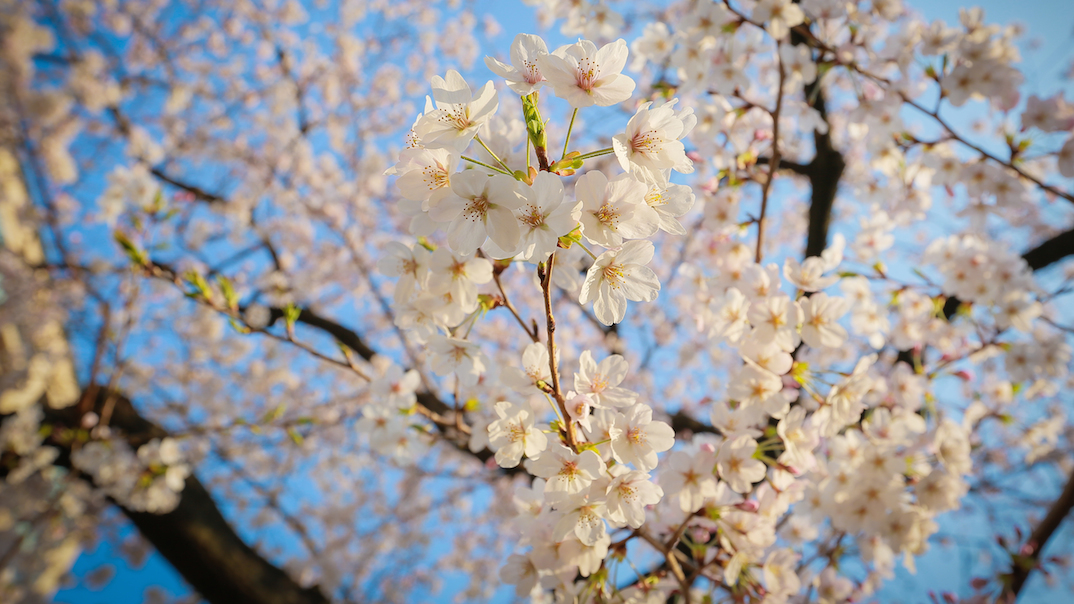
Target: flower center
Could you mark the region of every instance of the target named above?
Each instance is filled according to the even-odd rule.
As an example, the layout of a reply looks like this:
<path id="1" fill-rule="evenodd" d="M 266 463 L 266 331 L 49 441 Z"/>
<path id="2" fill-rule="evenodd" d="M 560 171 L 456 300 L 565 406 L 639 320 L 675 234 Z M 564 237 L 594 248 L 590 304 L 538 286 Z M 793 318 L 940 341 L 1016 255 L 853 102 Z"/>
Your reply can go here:
<path id="1" fill-rule="evenodd" d="M 598 221 L 607 226 L 614 229 L 616 224 L 619 220 L 620 214 L 619 208 L 612 206 L 609 202 L 605 201 L 603 204 L 594 214 Z"/>
<path id="2" fill-rule="evenodd" d="M 513 443 L 525 440 L 526 430 L 520 423 L 510 425 L 508 437 L 509 441 Z"/>
<path id="3" fill-rule="evenodd" d="M 588 94 L 592 94 L 593 89 L 596 81 L 599 77 L 599 66 L 593 63 L 591 59 L 585 58 L 579 62 L 576 74 L 576 80 L 577 86 Z"/>
<path id="4" fill-rule="evenodd" d="M 484 195 L 480 195 L 470 200 L 463 212 L 463 218 L 471 221 L 484 220 L 490 205 L 488 199 Z"/>
<path id="5" fill-rule="evenodd" d="M 649 154 L 655 154 L 659 149 L 659 140 L 654 131 L 649 129 L 649 131 L 639 132 L 634 135 L 630 142 L 631 150 L 636 153 Z"/>
<path id="6" fill-rule="evenodd" d="M 544 224 L 544 217 L 539 208 L 531 204 L 528 204 L 522 208 L 519 218 L 521 222 L 534 229 L 538 228 Z"/>
<path id="7" fill-rule="evenodd" d="M 618 289 L 624 279 L 624 275 L 622 267 L 619 265 L 612 264 L 603 268 L 602 273 L 604 280 L 613 288 Z"/>

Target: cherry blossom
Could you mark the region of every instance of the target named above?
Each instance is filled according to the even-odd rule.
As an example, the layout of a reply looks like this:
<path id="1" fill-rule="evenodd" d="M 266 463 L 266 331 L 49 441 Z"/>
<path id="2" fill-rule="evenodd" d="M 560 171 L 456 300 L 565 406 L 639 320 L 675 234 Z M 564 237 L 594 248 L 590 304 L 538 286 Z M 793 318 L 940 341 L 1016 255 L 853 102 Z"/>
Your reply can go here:
<path id="1" fill-rule="evenodd" d="M 634 81 L 621 73 L 626 64 L 628 52 L 625 41 L 620 39 L 598 49 L 592 41 L 582 40 L 575 44 L 560 47 L 550 54 L 537 56 L 537 65 L 557 96 L 568 101 L 573 107 L 582 108 L 594 105 L 608 106 L 617 104 L 629 99 L 635 87 Z"/>
<path id="2" fill-rule="evenodd" d="M 457 70 L 449 70 L 444 78 L 434 75 L 432 79 L 433 100 L 427 100 L 426 114 L 415 125 L 414 130 L 422 145 L 431 148 L 444 148 L 460 151 L 466 147 L 477 133 L 479 127 L 495 113 L 498 107 L 498 99 L 491 81 L 487 82 L 476 93 L 472 93 L 470 88 Z"/>
<path id="3" fill-rule="evenodd" d="M 625 317 L 627 300 L 650 302 L 656 299 L 659 293 L 660 285 L 654 272 L 645 265 L 653 258 L 654 250 L 652 243 L 643 240 L 626 242 L 621 248 L 603 253 L 594 262 L 588 272 L 578 301 L 583 304 L 594 301 L 594 313 L 599 321 L 606 325 L 618 323 Z"/>
<path id="4" fill-rule="evenodd" d="M 657 466 L 657 453 L 670 449 L 674 443 L 674 431 L 666 423 L 652 420 L 652 408 L 638 402 L 616 416 L 611 443 L 612 456 L 621 463 L 631 463 L 637 470 L 650 471 Z"/>

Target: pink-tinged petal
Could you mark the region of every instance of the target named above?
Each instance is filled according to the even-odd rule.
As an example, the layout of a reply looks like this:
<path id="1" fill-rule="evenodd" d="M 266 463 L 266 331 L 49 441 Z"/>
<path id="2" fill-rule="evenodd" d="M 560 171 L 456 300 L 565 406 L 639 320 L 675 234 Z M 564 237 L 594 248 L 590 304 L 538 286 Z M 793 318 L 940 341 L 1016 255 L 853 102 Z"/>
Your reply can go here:
<path id="1" fill-rule="evenodd" d="M 561 88 L 576 85 L 575 68 L 562 57 L 554 54 L 540 56 L 537 59 L 537 64 L 542 74 L 555 90 Z"/>
<path id="2" fill-rule="evenodd" d="M 492 81 L 488 81 L 478 92 L 471 103 L 470 112 L 470 120 L 476 122 L 491 116 L 498 108 L 498 96 Z"/>
<path id="3" fill-rule="evenodd" d="M 654 271 L 647 267 L 634 265 L 625 268 L 623 272 L 624 276 L 620 291 L 627 299 L 636 301 L 651 302 L 658 298 L 660 287 L 659 281 Z"/>
<path id="4" fill-rule="evenodd" d="M 487 189 L 487 193 L 489 202 L 506 208 L 512 210 L 518 209 L 525 200 L 518 192 L 518 187 L 519 183 L 512 177 L 502 174 L 495 174 L 488 180 Z"/>
<path id="5" fill-rule="evenodd" d="M 591 301 L 595 298 L 603 279 L 599 276 L 602 268 L 594 265 L 587 271 L 587 275 L 582 287 L 579 299 L 579 303 L 584 305 Z"/>
<path id="6" fill-rule="evenodd" d="M 675 440 L 675 434 L 673 429 L 666 423 L 659 421 L 655 421 L 646 426 L 646 439 L 656 452 L 667 451 L 673 447 Z"/>
<path id="7" fill-rule="evenodd" d="M 457 218 L 466 206 L 467 201 L 455 195 L 451 195 L 443 200 L 434 207 L 430 207 L 429 211 L 429 215 L 432 220 L 439 222 L 450 222 Z"/>
<path id="8" fill-rule="evenodd" d="M 628 373 L 629 365 L 621 355 L 611 355 L 600 363 L 599 368 L 600 372 L 604 375 L 610 385 L 615 385 L 621 383 Z"/>
<path id="9" fill-rule="evenodd" d="M 626 134 L 618 134 L 613 137 L 612 142 L 612 146 L 618 161 L 622 169 L 629 172 L 631 170 L 630 159 L 632 151 Z"/>
<path id="10" fill-rule="evenodd" d="M 438 103 L 447 104 L 466 104 L 470 102 L 472 98 L 471 90 L 459 72 L 455 70 L 449 70 L 444 79 L 437 76 L 432 77 L 432 83 L 433 97 Z"/>
<path id="11" fill-rule="evenodd" d="M 606 195 L 606 190 L 609 182 L 606 176 L 602 172 L 595 170 L 590 170 L 577 179 L 575 186 L 575 195 L 577 199 L 583 202 L 583 208 L 589 208 L 596 209 L 601 206 Z"/>
<path id="12" fill-rule="evenodd" d="M 477 170 L 468 170 L 459 173 L 453 174 L 451 178 L 451 188 L 453 193 L 459 197 L 469 199 L 481 195 L 485 190 L 486 185 L 489 180 L 489 176 Z"/>
<path id="13" fill-rule="evenodd" d="M 448 242 L 452 250 L 459 254 L 466 255 L 474 253 L 486 241 L 487 235 L 485 222 L 478 218 L 465 214 L 459 214 L 452 222 L 448 229 Z"/>
<path id="14" fill-rule="evenodd" d="M 557 542 L 562 541 L 570 534 L 574 532 L 578 524 L 579 514 L 576 510 L 566 514 L 557 521 L 552 533 L 553 540 Z"/>
<path id="15" fill-rule="evenodd" d="M 620 74 L 601 81 L 593 88 L 592 95 L 592 102 L 601 106 L 609 106 L 624 102 L 630 98 L 636 86 L 635 82 L 630 77 Z"/>
<path id="16" fill-rule="evenodd" d="M 660 218 L 656 211 L 643 202 L 636 205 L 634 209 L 634 215 L 628 220 L 620 224 L 618 228 L 619 233 L 625 238 L 634 239 L 644 239 L 652 235 L 658 230 L 660 222 Z"/>
<path id="17" fill-rule="evenodd" d="M 488 236 L 503 250 L 511 255 L 515 253 L 520 236 L 519 222 L 512 211 L 506 207 L 494 206 L 487 211 L 487 228 Z"/>
<path id="18" fill-rule="evenodd" d="M 625 316 L 627 304 L 626 298 L 620 292 L 613 292 L 605 280 L 600 286 L 596 300 L 594 303 L 594 311 L 599 321 L 605 325 L 611 325 L 621 322 Z"/>
<path id="19" fill-rule="evenodd" d="M 614 263 L 624 265 L 646 265 L 651 261 L 655 252 L 654 246 L 650 241 L 644 240 L 625 242 L 616 256 Z"/>
<path id="20" fill-rule="evenodd" d="M 515 77 L 515 69 L 510 65 L 508 65 L 492 57 L 486 56 L 484 61 L 487 67 L 495 74 L 505 79 L 510 80 Z"/>
<path id="21" fill-rule="evenodd" d="M 594 62 L 598 65 L 602 73 L 619 73 L 624 69 L 628 56 L 628 50 L 625 40 L 620 39 L 605 45 L 598 50 L 593 57 Z"/>

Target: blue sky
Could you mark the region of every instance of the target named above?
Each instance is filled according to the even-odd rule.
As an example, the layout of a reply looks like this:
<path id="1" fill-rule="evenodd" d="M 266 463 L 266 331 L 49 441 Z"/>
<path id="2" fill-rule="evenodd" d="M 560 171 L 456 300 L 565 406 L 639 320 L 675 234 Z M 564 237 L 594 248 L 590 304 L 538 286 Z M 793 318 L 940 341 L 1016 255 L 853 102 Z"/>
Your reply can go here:
<path id="1" fill-rule="evenodd" d="M 1074 55 L 1074 17 L 1070 0 L 980 0 L 975 3 L 985 9 L 987 23 L 1019 22 L 1026 26 L 1027 34 L 1024 38 L 1022 67 L 1027 77 L 1026 93 L 1050 93 L 1058 89 L 1071 89 L 1071 82 L 1061 82 L 1060 77 Z M 82 585 L 63 590 L 56 596 L 56 601 L 71 604 L 141 604 L 147 589 L 157 588 L 173 596 L 187 595 L 189 589 L 161 556 L 153 553 L 141 568 L 130 568 L 115 549 L 116 535 L 112 535 L 94 550 L 84 553 L 75 564 L 73 575 L 81 577 L 105 564 L 115 565 L 116 578 L 100 591 Z M 918 561 L 919 573 L 913 577 L 900 568 L 897 578 L 879 595 L 883 602 L 925 602 L 928 590 L 963 589 L 977 562 L 954 558 L 950 551 L 935 546 L 931 552 Z M 518 31 L 531 31 L 533 26 L 532 9 L 514 0 L 507 2 L 478 2 L 477 9 L 489 9 L 505 30 L 498 42 L 505 45 Z M 908 3 L 928 18 L 957 23 L 959 7 L 965 4 L 956 0 L 915 0 Z M 967 539 L 987 539 L 990 527 L 945 526 L 945 532 Z M 1039 578 L 1032 585 L 1025 601 L 1048 594 Z M 130 535 L 134 529 L 125 523 L 118 536 Z M 227 516 L 226 502 L 220 502 Z M 968 118 L 963 118 L 962 124 L 968 125 Z"/>

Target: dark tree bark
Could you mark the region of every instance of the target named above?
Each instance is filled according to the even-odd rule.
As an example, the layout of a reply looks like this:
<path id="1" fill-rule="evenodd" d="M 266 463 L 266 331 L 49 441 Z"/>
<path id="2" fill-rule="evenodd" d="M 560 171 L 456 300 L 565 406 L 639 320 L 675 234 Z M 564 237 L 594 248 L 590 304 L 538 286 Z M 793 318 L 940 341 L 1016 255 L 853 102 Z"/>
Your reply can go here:
<path id="1" fill-rule="evenodd" d="M 135 511 L 117 505 L 146 538 L 202 597 L 212 604 L 327 604 L 328 600 L 318 587 L 302 588 L 284 571 L 267 560 L 243 541 L 221 514 L 211 495 L 194 475 L 187 478 L 177 509 L 165 514 L 153 514 Z M 94 409 L 99 415 L 110 397 L 114 405 L 109 425 L 120 433 L 135 449 L 153 439 L 167 437 L 169 433 L 140 415 L 126 396 L 116 392 L 108 393 L 104 388 L 96 388 L 96 395 L 90 394 Z M 71 427 L 78 427 L 82 413 L 75 406 L 60 410 L 46 409 L 46 422 Z M 56 463 L 70 467 L 70 445 L 54 437 L 49 444 L 60 448 L 61 454 Z"/>
<path id="2" fill-rule="evenodd" d="M 1015 602 L 1033 570 L 1037 569 L 1045 547 L 1074 507 L 1074 475 L 1070 476 L 1062 493 L 1053 503 L 1044 519 L 1037 526 L 1026 541 L 1024 553 L 1019 553 L 1012 556 L 1012 570 L 1005 578 L 1004 587 L 997 601 L 1009 603 Z"/>

